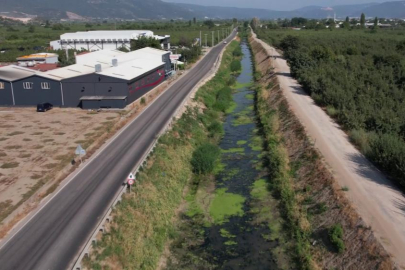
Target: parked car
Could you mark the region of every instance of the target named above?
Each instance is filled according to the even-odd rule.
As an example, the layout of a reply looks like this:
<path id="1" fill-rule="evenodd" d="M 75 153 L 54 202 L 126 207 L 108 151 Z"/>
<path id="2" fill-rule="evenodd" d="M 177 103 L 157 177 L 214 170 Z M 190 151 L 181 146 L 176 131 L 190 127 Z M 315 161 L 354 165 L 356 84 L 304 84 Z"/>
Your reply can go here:
<path id="1" fill-rule="evenodd" d="M 53 105 L 49 103 L 41 103 L 37 105 L 37 112 L 45 112 L 53 108 Z"/>
<path id="2" fill-rule="evenodd" d="M 227 41 L 222 42 L 225 44 L 227 44 Z"/>

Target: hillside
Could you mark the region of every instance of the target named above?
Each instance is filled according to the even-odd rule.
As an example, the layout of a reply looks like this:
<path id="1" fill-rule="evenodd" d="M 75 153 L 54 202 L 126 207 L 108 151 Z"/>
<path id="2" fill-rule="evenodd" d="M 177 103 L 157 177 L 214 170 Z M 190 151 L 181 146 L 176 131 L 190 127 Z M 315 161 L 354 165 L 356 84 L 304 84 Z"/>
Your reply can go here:
<path id="1" fill-rule="evenodd" d="M 378 5 L 374 5 L 364 9 L 363 11 L 367 16 L 368 17 L 373 17 L 378 16 L 376 17 L 391 18 L 405 18 L 405 1 L 394 1 L 390 2 L 386 2 Z"/>
<path id="2" fill-rule="evenodd" d="M 159 0 L 78 0 L 63 1 L 51 0 L 0 0 L 0 5 L 3 11 L 14 11 L 23 12 L 49 18 L 67 18 L 66 12 L 71 12 L 82 16 L 96 18 L 111 18 L 134 19 L 143 19 L 186 18 L 190 18 L 194 15 L 186 10 L 172 4 L 163 2 Z"/>
<path id="3" fill-rule="evenodd" d="M 299 9 L 291 11 L 281 11 L 262 9 L 207 6 L 178 3 L 170 3 L 159 0 L 75 0 L 68 1 L 47 0 L 0 0 L 0 5 L 2 8 L 2 12 L 21 12 L 42 17 L 59 19 L 64 18 L 68 18 L 67 14 L 73 13 L 83 17 L 96 18 L 112 18 L 145 20 L 168 19 L 190 19 L 194 17 L 201 19 L 207 18 L 224 19 L 236 18 L 241 19 L 249 19 L 253 17 L 258 17 L 262 19 L 268 19 L 301 17 L 318 19 L 332 17 L 336 12 L 337 17 L 342 18 L 347 16 L 354 17 L 359 17 L 361 13 L 365 13 L 367 17 L 401 18 L 405 18 L 405 1 L 387 2 L 379 4 L 377 3 L 372 3 L 353 5 L 339 5 L 330 7 L 314 6 L 309 6 Z"/>

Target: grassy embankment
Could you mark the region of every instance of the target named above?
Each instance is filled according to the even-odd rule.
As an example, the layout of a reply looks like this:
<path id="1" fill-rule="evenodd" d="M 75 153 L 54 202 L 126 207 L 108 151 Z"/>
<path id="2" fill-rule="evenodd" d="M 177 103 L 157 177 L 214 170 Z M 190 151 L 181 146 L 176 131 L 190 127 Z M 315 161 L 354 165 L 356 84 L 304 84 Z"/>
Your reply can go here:
<path id="1" fill-rule="evenodd" d="M 194 153 L 198 149 L 204 154 L 203 148 L 209 145 L 215 148 L 223 132 L 221 121 L 222 116 L 232 103 L 228 83 L 233 83 L 229 66 L 233 59 L 232 51 L 240 44 L 232 41 L 224 53 L 221 65 L 215 77 L 198 90 L 197 99 L 204 100 L 203 104 L 188 110 L 175 124 L 172 130 L 160 138 L 158 145 L 137 177 L 137 181 L 132 193 L 125 195 L 122 202 L 113 213 L 114 217 L 110 229 L 95 246 L 90 258 L 85 263 L 88 269 L 155 269 L 167 242 L 176 236 L 174 224 L 179 206 L 183 199 L 184 190 L 188 185 L 192 190 L 195 178 L 194 172 L 198 169 L 192 166 L 192 160 L 199 157 Z M 208 162 L 201 170 L 210 170 L 212 163 Z"/>
<path id="2" fill-rule="evenodd" d="M 310 142 L 296 116 L 291 112 L 269 62 L 267 53 L 260 44 L 251 39 L 250 41 L 256 64 L 255 68 L 257 112 L 259 116 L 265 140 L 266 155 L 270 172 L 269 189 L 279 201 L 280 210 L 284 219 L 284 229 L 288 234 L 293 243 L 293 247 L 290 253 L 295 257 L 296 269 L 331 269 L 345 267 L 356 269 L 392 269 L 393 265 L 385 251 L 375 238 L 371 230 L 364 223 L 351 206 L 342 193 L 334 184 L 333 176 L 326 167 Z"/>

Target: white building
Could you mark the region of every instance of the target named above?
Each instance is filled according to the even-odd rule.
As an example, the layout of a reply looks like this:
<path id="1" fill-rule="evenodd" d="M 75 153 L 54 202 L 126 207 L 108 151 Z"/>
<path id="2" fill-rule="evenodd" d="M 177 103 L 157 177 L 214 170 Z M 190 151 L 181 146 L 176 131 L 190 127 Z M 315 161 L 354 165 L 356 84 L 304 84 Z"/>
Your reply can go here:
<path id="1" fill-rule="evenodd" d="M 162 49 L 170 50 L 170 35 L 161 36 L 155 35 L 152 31 L 146 30 L 118 30 L 116 31 L 87 31 L 72 33 L 67 33 L 60 36 L 60 40 L 51 41 L 50 46 L 55 50 L 62 50 L 69 49 L 93 51 L 102 50 L 114 50 L 123 47 L 130 50 L 130 40 L 136 40 L 140 37 L 147 37 L 154 38 L 160 41 Z"/>

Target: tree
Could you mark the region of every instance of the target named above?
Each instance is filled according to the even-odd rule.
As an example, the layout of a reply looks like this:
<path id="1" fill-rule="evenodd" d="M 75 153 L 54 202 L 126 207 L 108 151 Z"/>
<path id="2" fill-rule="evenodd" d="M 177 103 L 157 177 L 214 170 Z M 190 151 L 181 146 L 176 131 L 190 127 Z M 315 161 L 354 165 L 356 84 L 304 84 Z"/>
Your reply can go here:
<path id="1" fill-rule="evenodd" d="M 237 18 L 233 18 L 232 22 L 233 20 L 233 24 L 237 24 L 238 21 Z"/>
<path id="2" fill-rule="evenodd" d="M 209 143 L 205 143 L 195 150 L 192 155 L 191 164 L 194 172 L 198 174 L 205 174 L 209 173 L 213 171 L 215 167 L 215 163 L 216 163 L 221 153 L 221 152 L 218 146 Z"/>
<path id="3" fill-rule="evenodd" d="M 329 28 L 332 32 L 336 27 L 336 25 L 334 19 L 331 19 L 327 22 L 329 26 Z"/>
<path id="4" fill-rule="evenodd" d="M 49 28 L 50 27 L 50 23 L 48 19 L 47 21 L 46 19 L 45 28 Z"/>
<path id="5" fill-rule="evenodd" d="M 156 49 L 161 49 L 161 46 L 159 40 L 153 38 L 147 37 L 145 37 L 141 36 L 143 37 L 138 37 L 138 39 L 137 40 L 133 39 L 131 41 L 131 51 L 137 50 L 140 49 L 147 47 L 158 48 Z"/>
<path id="6" fill-rule="evenodd" d="M 189 21 L 189 26 L 193 25 L 192 24 L 192 21 L 190 19 Z"/>
<path id="7" fill-rule="evenodd" d="M 350 29 L 350 20 L 348 16 L 347 15 L 345 22 L 343 24 L 343 28 L 348 29 Z"/>
<path id="8" fill-rule="evenodd" d="M 366 22 L 365 18 L 365 14 L 363 13 L 362 12 L 360 20 L 361 28 L 365 28 L 365 22 Z"/>
<path id="9" fill-rule="evenodd" d="M 196 24 L 196 17 L 193 18 L 193 23 Z"/>
<path id="10" fill-rule="evenodd" d="M 374 24 L 374 30 L 378 29 L 378 25 L 379 21 L 378 22 L 378 17 L 375 17 Z"/>
<path id="11" fill-rule="evenodd" d="M 30 33 L 34 33 L 35 31 L 35 27 L 32 25 L 30 25 L 28 31 Z"/>
<path id="12" fill-rule="evenodd" d="M 251 26 L 254 30 L 257 29 L 257 28 L 259 25 L 260 24 L 260 20 L 256 17 L 254 17 L 251 22 Z"/>
<path id="13" fill-rule="evenodd" d="M 210 29 L 214 27 L 215 25 L 213 21 L 211 20 L 206 20 L 205 22 L 204 20 L 204 25 L 205 25 Z"/>
<path id="14" fill-rule="evenodd" d="M 59 23 L 58 24 L 54 24 L 52 27 L 52 30 L 63 30 L 63 25 Z"/>

